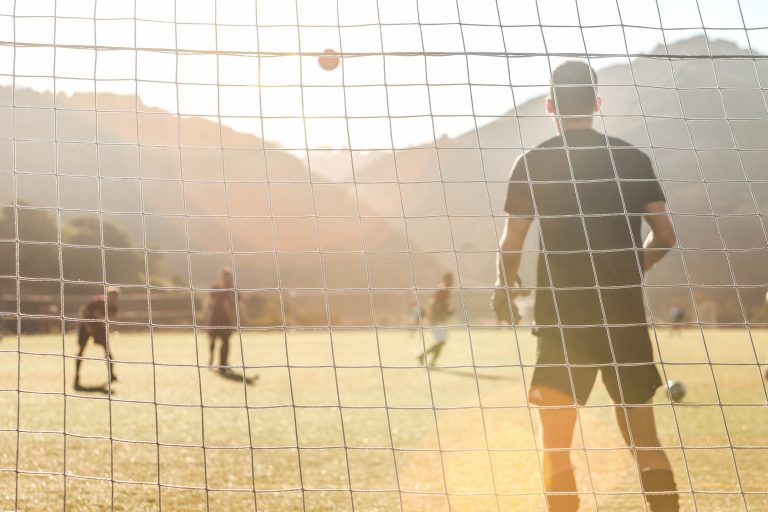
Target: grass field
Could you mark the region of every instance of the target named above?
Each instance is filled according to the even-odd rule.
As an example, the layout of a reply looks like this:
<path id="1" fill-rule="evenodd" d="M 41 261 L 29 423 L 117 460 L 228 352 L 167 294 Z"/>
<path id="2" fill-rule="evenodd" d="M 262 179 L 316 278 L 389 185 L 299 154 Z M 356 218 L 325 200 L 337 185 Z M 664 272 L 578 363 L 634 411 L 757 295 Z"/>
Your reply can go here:
<path id="1" fill-rule="evenodd" d="M 198 363 L 207 364 L 206 336 L 172 331 L 149 334 L 125 333 L 112 341 L 120 379 L 110 400 L 104 393 L 75 391 L 72 386 L 76 342 L 74 336 L 26 336 L 0 341 L 0 510 L 176 510 L 345 511 L 497 511 L 544 510 L 535 441 L 538 429 L 535 412 L 525 407 L 525 385 L 535 353 L 535 340 L 528 333 L 479 329 L 453 331 L 440 363 L 451 368 L 419 368 L 415 357 L 423 346 L 420 333 L 362 330 L 251 332 L 236 340 L 231 360 L 247 366 L 246 374 L 260 376 L 255 385 L 223 378 Z M 760 366 L 768 357 L 768 331 L 729 330 L 690 330 L 675 335 L 659 330 L 658 341 L 667 377 L 683 380 L 689 391 L 683 403 L 671 408 L 661 390 L 655 398 L 663 442 L 669 446 L 679 484 L 689 492 L 683 496 L 684 511 L 768 510 L 768 410 Z M 584 510 L 615 511 L 645 510 L 629 453 L 623 448 L 603 386 L 598 384 L 588 407 L 582 410 L 574 455 Z M 84 385 L 99 385 L 106 379 L 103 359 L 84 361 Z M 90 346 L 86 356 L 100 358 L 98 347 Z"/>

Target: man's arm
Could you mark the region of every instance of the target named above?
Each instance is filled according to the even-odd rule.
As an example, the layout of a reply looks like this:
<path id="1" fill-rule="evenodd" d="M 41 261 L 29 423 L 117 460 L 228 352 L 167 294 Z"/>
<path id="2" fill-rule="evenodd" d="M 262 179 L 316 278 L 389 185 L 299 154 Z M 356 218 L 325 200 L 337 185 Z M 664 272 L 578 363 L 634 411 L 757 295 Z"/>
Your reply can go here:
<path id="1" fill-rule="evenodd" d="M 643 218 L 649 225 L 651 230 L 644 242 L 643 248 L 646 249 L 643 253 L 643 272 L 647 272 L 666 255 L 670 248 L 674 247 L 676 240 L 674 230 L 666 205 L 665 201 L 655 201 L 645 204 Z"/>
<path id="2" fill-rule="evenodd" d="M 526 236 L 532 220 L 530 217 L 508 217 L 501 237 L 500 246 L 501 251 L 497 258 L 497 275 L 496 286 L 514 286 L 516 277 L 519 269 L 521 257 L 521 253 Z"/>
<path id="3" fill-rule="evenodd" d="M 508 293 L 510 287 L 516 286 L 516 278 L 520 263 L 523 244 L 532 219 L 528 217 L 508 217 L 500 244 L 501 251 L 497 259 L 497 280 L 491 303 L 498 321 L 502 323 L 517 324 L 520 319 L 520 314 L 514 303 L 514 293 Z"/>

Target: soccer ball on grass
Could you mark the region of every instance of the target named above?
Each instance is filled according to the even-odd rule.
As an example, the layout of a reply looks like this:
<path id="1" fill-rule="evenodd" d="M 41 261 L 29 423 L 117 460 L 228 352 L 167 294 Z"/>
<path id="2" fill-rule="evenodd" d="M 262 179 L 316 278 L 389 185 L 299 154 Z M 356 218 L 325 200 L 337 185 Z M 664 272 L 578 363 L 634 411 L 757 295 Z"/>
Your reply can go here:
<path id="1" fill-rule="evenodd" d="M 671 401 L 675 403 L 682 401 L 686 394 L 686 389 L 684 385 L 681 381 L 671 379 L 667 381 L 667 393 Z"/>

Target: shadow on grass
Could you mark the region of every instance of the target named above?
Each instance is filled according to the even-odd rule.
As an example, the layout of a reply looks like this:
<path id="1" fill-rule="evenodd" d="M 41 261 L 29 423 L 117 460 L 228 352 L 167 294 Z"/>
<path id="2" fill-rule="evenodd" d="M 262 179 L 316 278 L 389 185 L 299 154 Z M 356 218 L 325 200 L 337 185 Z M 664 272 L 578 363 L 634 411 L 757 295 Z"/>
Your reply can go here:
<path id="1" fill-rule="evenodd" d="M 467 370 L 456 369 L 452 368 L 444 368 L 432 366 L 428 368 L 432 371 L 438 371 L 444 373 L 460 376 L 487 380 L 503 380 L 507 377 L 500 375 L 486 374 L 478 372 Z"/>
<path id="2" fill-rule="evenodd" d="M 89 393 L 95 393 L 107 395 L 110 394 L 110 390 L 108 384 L 103 384 L 99 385 L 75 385 L 74 390 L 78 392 Z M 115 390 L 111 390 L 111 394 L 115 394 Z"/>
<path id="3" fill-rule="evenodd" d="M 248 376 L 243 373 L 237 372 L 232 370 L 226 371 L 220 371 L 216 370 L 214 373 L 220 377 L 224 379 L 233 381 L 238 382 L 244 382 L 248 385 L 254 385 L 259 378 L 259 375 Z"/>

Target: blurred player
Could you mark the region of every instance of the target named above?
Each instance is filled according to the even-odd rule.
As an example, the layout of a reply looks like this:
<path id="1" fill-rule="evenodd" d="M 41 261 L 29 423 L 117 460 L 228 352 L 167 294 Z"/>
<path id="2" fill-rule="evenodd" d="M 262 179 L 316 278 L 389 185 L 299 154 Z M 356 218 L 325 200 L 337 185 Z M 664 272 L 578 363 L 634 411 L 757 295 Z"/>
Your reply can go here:
<path id="1" fill-rule="evenodd" d="M 209 359 L 209 366 L 213 366 L 214 356 L 217 338 L 221 340 L 219 352 L 219 360 L 218 371 L 227 374 L 230 370 L 228 360 L 230 338 L 237 324 L 237 310 L 238 296 L 234 289 L 234 282 L 232 270 L 227 267 L 222 270 L 219 280 L 212 285 L 212 290 L 208 299 L 206 314 L 210 344 Z"/>
<path id="2" fill-rule="evenodd" d="M 554 69 L 546 109 L 553 117 L 558 135 L 527 152 L 516 161 L 511 175 L 505 209 L 508 215 L 501 243 L 496 294 L 505 295 L 518 271 L 524 241 L 533 218 L 537 216 L 540 243 L 535 318 L 538 329 L 537 363 L 529 389 L 529 402 L 540 406 L 543 453 L 541 471 L 550 512 L 575 512 L 580 506 L 570 454 L 578 407 L 585 405 L 599 372 L 614 403 L 616 416 L 623 437 L 634 454 L 646 500 L 652 512 L 678 512 L 677 488 L 668 458 L 659 443 L 651 400 L 662 381 L 654 362 L 645 311 L 642 284 L 643 275 L 676 243 L 663 192 L 648 157 L 625 142 L 592 130 L 593 116 L 599 109 L 600 100 L 596 93 L 597 75 L 586 62 L 568 61 Z M 643 244 L 641 237 L 641 217 L 652 229 Z"/>
<path id="3" fill-rule="evenodd" d="M 118 380 L 114 372 L 113 357 L 109 343 L 109 329 L 108 322 L 116 320 L 119 309 L 119 289 L 115 287 L 109 287 L 106 296 L 100 295 L 85 303 L 80 310 L 80 319 L 78 333 L 79 350 L 77 354 L 74 385 L 75 389 L 80 389 L 80 372 L 83 354 L 88 341 L 92 337 L 95 344 L 103 347 L 107 363 L 108 377 L 111 383 Z"/>
<path id="4" fill-rule="evenodd" d="M 442 351 L 447 340 L 447 327 L 443 324 L 453 315 L 454 311 L 450 303 L 450 289 L 453 284 L 453 273 L 447 272 L 443 277 L 429 304 L 428 316 L 434 341 L 433 345 L 418 357 L 419 362 L 424 362 L 425 357 L 430 356 L 432 357 L 427 359 L 427 363 L 430 367 L 435 364 Z"/>

